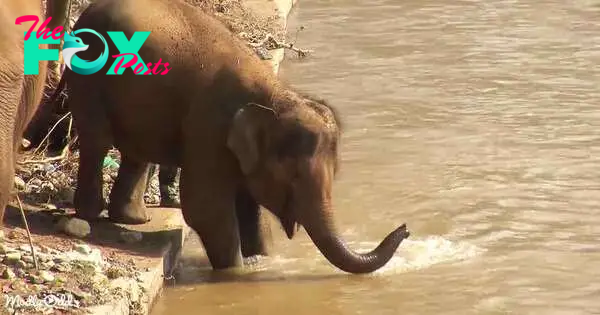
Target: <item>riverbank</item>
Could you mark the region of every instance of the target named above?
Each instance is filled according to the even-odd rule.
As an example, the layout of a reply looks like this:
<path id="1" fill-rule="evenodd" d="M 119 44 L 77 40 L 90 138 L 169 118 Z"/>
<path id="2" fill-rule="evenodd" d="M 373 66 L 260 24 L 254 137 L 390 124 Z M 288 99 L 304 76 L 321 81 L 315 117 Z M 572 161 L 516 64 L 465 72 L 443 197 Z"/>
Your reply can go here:
<path id="1" fill-rule="evenodd" d="M 78 162 L 77 151 L 68 157 L 63 159 L 45 160 L 37 155 L 27 157 L 28 163 L 20 165 L 15 181 L 22 204 L 16 202 L 6 211 L 3 233 L 0 237 L 0 279 L 5 305 L 0 314 L 137 314 L 148 314 L 163 287 L 164 280 L 169 279 L 189 230 L 179 209 L 150 208 L 153 220 L 146 224 L 135 226 L 113 224 L 105 221 L 90 226 L 87 222 L 73 218 L 72 199 Z M 244 38 L 262 59 L 270 63 L 276 73 L 284 56 L 287 16 L 295 2 L 291 0 L 249 0 L 245 2 L 212 0 L 187 0 L 191 3 L 214 14 L 235 33 Z M 104 170 L 104 189 L 106 196 L 117 176 L 119 157 L 114 151 Z M 84 0 L 72 7 L 72 23 L 89 1 Z M 28 241 L 27 229 L 21 218 L 20 207 L 24 210 L 32 236 L 33 250 Z M 151 195 L 158 195 L 156 176 L 151 185 Z"/>

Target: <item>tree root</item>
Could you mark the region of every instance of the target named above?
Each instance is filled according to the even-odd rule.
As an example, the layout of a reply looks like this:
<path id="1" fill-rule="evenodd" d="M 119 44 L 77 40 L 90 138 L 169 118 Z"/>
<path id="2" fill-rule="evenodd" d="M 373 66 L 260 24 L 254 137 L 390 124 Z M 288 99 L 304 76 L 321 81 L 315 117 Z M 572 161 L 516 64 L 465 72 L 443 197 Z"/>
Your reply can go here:
<path id="1" fill-rule="evenodd" d="M 298 54 L 298 58 L 303 58 L 314 52 L 313 50 L 302 49 L 294 46 L 294 43 L 288 43 L 279 41 L 270 33 L 265 35 L 264 39 L 256 43 L 248 42 L 248 45 L 253 48 L 264 47 L 268 50 L 280 49 L 282 48 L 291 50 Z M 242 32 L 237 35 L 245 39 L 249 37 L 246 32 Z"/>

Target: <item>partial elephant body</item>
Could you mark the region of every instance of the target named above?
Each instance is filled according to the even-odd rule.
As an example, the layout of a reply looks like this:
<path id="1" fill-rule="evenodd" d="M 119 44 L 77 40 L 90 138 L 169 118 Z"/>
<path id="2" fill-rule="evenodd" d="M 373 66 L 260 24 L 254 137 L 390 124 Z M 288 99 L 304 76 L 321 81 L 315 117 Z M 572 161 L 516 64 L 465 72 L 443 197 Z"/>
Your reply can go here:
<path id="1" fill-rule="evenodd" d="M 121 75 L 107 75 L 113 58 L 97 73 L 85 76 L 67 70 L 63 77 L 69 90 L 68 102 L 80 140 L 80 163 L 75 201 L 76 215 L 89 220 L 95 219 L 102 210 L 102 160 L 112 144 L 121 151 L 122 163 L 110 196 L 109 217 L 116 222 L 137 224 L 149 220 L 143 201 L 148 162 L 181 167 L 180 189 L 183 214 L 188 224 L 199 234 L 214 269 L 241 266 L 241 251 L 246 256 L 260 250 L 262 241 L 258 226 L 259 217 L 258 204 L 263 205 L 279 218 L 289 238 L 293 236 L 298 225 L 302 225 L 327 259 L 342 270 L 355 273 L 371 272 L 381 267 L 390 259 L 402 240 L 409 236 L 404 225 L 391 233 L 375 251 L 360 255 L 348 249 L 335 231 L 331 201 L 331 188 L 334 174 L 337 170 L 339 129 L 336 114 L 325 102 L 294 92 L 279 81 L 268 63 L 262 60 L 220 22 L 180 0 L 98 0 L 84 11 L 74 29 L 93 29 L 108 39 L 107 31 L 123 31 L 129 40 L 135 31 L 152 32 L 138 53 L 144 62 L 154 64 L 160 60 L 170 70 L 164 75 L 134 75 L 130 68 Z M 78 54 L 83 60 L 95 60 L 105 48 L 98 38 L 81 32 L 80 37 L 91 48 Z M 109 56 L 120 53 L 109 39 Z M 164 65 L 156 73 L 163 73 Z"/>
<path id="2" fill-rule="evenodd" d="M 39 62 L 39 74 L 25 76 L 23 69 L 24 65 L 23 60 L 24 33 L 30 28 L 31 24 L 15 25 L 15 20 L 19 17 L 25 15 L 36 15 L 43 19 L 41 0 L 1 0 L 0 5 L 0 224 L 2 223 L 5 209 L 10 199 L 14 183 L 14 172 L 16 153 L 21 141 L 24 128 L 31 119 L 41 99 L 47 72 L 47 62 Z M 66 0 L 57 1 L 49 0 L 47 4 L 47 13 L 52 14 L 65 7 Z M 52 29 L 57 26 L 64 24 L 64 13 L 50 22 L 48 27 Z"/>

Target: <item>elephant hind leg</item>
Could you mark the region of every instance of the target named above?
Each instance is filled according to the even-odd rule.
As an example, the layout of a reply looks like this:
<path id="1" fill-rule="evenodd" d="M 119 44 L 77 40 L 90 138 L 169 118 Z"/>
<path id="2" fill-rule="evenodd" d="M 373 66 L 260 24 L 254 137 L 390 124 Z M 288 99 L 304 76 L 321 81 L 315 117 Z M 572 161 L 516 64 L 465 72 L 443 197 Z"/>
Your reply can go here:
<path id="1" fill-rule="evenodd" d="M 179 198 L 178 197 L 175 183 L 178 170 L 177 166 L 160 165 L 159 172 L 159 179 L 160 201 L 160 205 L 164 207 L 170 207 L 179 208 L 181 207 Z"/>
<path id="2" fill-rule="evenodd" d="M 149 169 L 149 163 L 139 162 L 132 159 L 126 155 L 122 154 L 118 175 L 110 194 L 110 203 L 108 209 L 109 218 L 112 222 L 126 224 L 142 224 L 152 220 L 147 211 L 144 201 L 144 197 Z"/>
<path id="3" fill-rule="evenodd" d="M 79 165 L 77 179 L 77 186 L 74 198 L 74 204 L 77 216 L 85 220 L 96 220 L 104 208 L 103 187 L 103 161 L 111 146 L 112 142 L 110 127 L 106 114 L 103 110 L 104 106 L 99 100 L 99 95 L 84 95 L 74 92 L 67 100 L 67 105 L 72 111 L 75 127 L 78 131 L 79 139 Z"/>
<path id="4" fill-rule="evenodd" d="M 267 256 L 268 254 L 271 241 L 271 233 L 268 218 L 262 213 L 259 205 L 245 188 L 241 188 L 236 195 L 236 213 L 238 221 L 241 245 L 242 254 L 245 258 L 260 255 Z"/>
<path id="5" fill-rule="evenodd" d="M 109 149 L 109 145 L 105 143 L 94 144 L 86 143 L 88 141 L 85 138 L 80 136 L 79 166 L 77 180 L 77 186 L 74 198 L 74 203 L 77 217 L 90 221 L 96 220 L 104 208 L 102 168 L 104 159 Z"/>

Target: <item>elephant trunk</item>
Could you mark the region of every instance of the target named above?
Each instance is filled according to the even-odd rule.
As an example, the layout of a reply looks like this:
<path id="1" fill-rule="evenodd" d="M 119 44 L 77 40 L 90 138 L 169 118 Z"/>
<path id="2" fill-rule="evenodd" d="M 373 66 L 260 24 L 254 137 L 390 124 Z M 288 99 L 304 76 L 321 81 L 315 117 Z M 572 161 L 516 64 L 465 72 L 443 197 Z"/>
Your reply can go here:
<path id="1" fill-rule="evenodd" d="M 304 227 L 312 241 L 329 262 L 338 268 L 346 272 L 356 274 L 370 273 L 384 266 L 392 257 L 402 241 L 410 235 L 404 224 L 386 236 L 384 240 L 375 249 L 370 252 L 361 254 L 355 252 L 349 248 L 336 232 L 332 216 L 333 213 L 330 200 L 332 199 L 327 191 L 322 198 L 312 198 L 306 195 L 302 196 L 307 198 L 300 198 L 296 201 L 301 203 L 308 202 L 300 213 L 308 214 L 304 216 L 300 216 L 300 222 Z M 318 185 L 310 187 L 320 187 Z M 316 201 L 311 204 L 311 200 Z"/>

